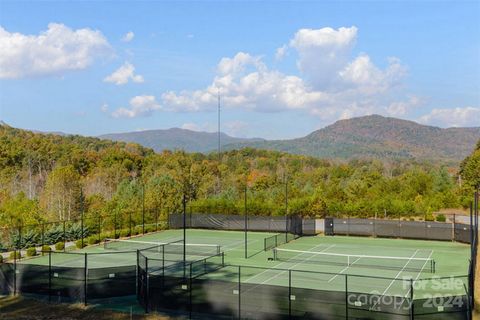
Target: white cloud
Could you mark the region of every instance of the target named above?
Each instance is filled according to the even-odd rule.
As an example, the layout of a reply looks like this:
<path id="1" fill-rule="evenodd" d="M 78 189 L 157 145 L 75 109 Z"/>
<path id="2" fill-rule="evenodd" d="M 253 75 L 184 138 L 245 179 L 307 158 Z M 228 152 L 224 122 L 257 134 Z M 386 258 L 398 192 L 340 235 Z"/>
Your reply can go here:
<path id="1" fill-rule="evenodd" d="M 415 96 L 411 96 L 405 101 L 395 101 L 388 105 L 385 110 L 388 115 L 396 117 L 401 116 L 405 116 L 412 108 L 417 106 L 420 105 L 422 101 L 419 97 Z"/>
<path id="2" fill-rule="evenodd" d="M 123 36 L 121 40 L 124 42 L 131 42 L 129 41 L 133 40 L 134 36 L 135 36 L 134 32 L 130 31 L 128 32 Z"/>
<path id="3" fill-rule="evenodd" d="M 109 108 L 109 105 L 105 103 L 100 107 L 100 110 L 105 113 L 108 112 Z"/>
<path id="4" fill-rule="evenodd" d="M 240 52 L 232 58 L 223 58 L 218 65 L 219 74 L 214 79 L 212 84 L 204 90 L 188 91 L 177 93 L 171 91 L 162 94 L 162 101 L 166 109 L 174 111 L 197 111 L 216 108 L 218 91 L 221 94 L 222 107 L 231 108 L 243 108 L 267 112 L 291 109 L 302 109 L 307 108 L 313 104 L 328 99 L 328 95 L 321 92 L 311 91 L 301 78 L 294 76 L 288 76 L 273 70 L 269 70 L 259 57 L 252 56 L 246 53 Z"/>
<path id="5" fill-rule="evenodd" d="M 95 59 L 107 56 L 111 54 L 112 50 L 107 40 L 100 31 L 87 28 L 74 30 L 62 24 L 54 23 L 50 23 L 47 30 L 37 35 L 27 35 L 19 33 L 12 33 L 0 26 L 0 78 L 9 79 L 55 75 L 61 75 L 68 71 L 85 69 L 93 63 Z"/>
<path id="6" fill-rule="evenodd" d="M 347 84 L 352 85 L 366 94 L 371 94 L 379 92 L 384 92 L 397 85 L 406 73 L 406 68 L 402 66 L 399 60 L 394 58 L 389 59 L 389 64 L 385 70 L 381 70 L 373 64 L 369 56 L 364 54 L 362 54 L 350 63 L 342 70 L 338 73 L 343 81 Z"/>
<path id="7" fill-rule="evenodd" d="M 163 93 L 161 97 L 164 110 L 186 112 L 212 110 L 216 108 L 218 91 L 222 99 L 222 108 L 239 108 L 261 112 L 279 112 L 289 110 L 299 110 L 328 121 L 349 117 L 374 113 L 405 114 L 415 103 L 409 99 L 397 101 L 393 92 L 399 88 L 406 73 L 406 69 L 397 58 L 388 58 L 388 65 L 384 68 L 377 67 L 366 53 L 351 59 L 351 51 L 356 40 L 357 27 L 336 29 L 328 28 L 299 30 L 290 41 L 288 46 L 283 46 L 277 50 L 277 57 L 284 55 L 286 50 L 293 50 L 298 53 L 297 63 L 301 76 L 285 74 L 277 70 L 271 69 L 264 62 L 262 56 L 255 56 L 241 51 L 234 56 L 222 58 L 217 67 L 217 74 L 210 85 L 203 89 L 176 92 L 170 91 Z"/>
<path id="8" fill-rule="evenodd" d="M 181 127 L 182 129 L 194 131 L 203 131 L 203 130 L 200 125 L 199 125 L 195 123 L 184 123 Z"/>
<path id="9" fill-rule="evenodd" d="M 453 127 L 480 126 L 480 108 L 476 107 L 466 107 L 462 108 L 458 107 L 456 108 L 446 109 L 434 109 L 429 113 L 422 116 L 418 119 L 420 123 L 435 125 L 443 127 Z"/>
<path id="10" fill-rule="evenodd" d="M 238 137 L 247 137 L 248 135 L 248 128 L 249 126 L 247 122 L 236 120 L 234 121 L 230 121 L 225 123 L 224 126 L 225 130 L 224 131 L 231 136 Z"/>
<path id="11" fill-rule="evenodd" d="M 127 83 L 128 83 L 129 79 L 137 83 L 142 83 L 144 82 L 144 78 L 140 75 L 135 75 L 135 67 L 131 64 L 127 62 L 125 62 L 121 67 L 105 78 L 104 77 L 104 82 L 107 82 L 114 83 L 117 85 L 123 85 Z"/>
<path id="12" fill-rule="evenodd" d="M 155 96 L 143 95 L 141 96 L 137 96 L 133 97 L 130 101 L 130 108 L 120 108 L 116 110 L 111 115 L 116 118 L 126 117 L 127 118 L 133 118 L 143 116 L 143 117 L 150 116 L 154 111 L 162 109 L 160 105 L 156 100 Z"/>
<path id="13" fill-rule="evenodd" d="M 217 106 L 217 97 L 220 92 L 222 109 L 240 109 L 261 112 L 301 111 L 319 118 L 324 122 L 329 122 L 337 119 L 376 113 L 403 115 L 419 102 L 415 98 L 398 99 L 396 94 L 406 74 L 406 69 L 397 58 L 388 58 L 388 65 L 384 68 L 377 67 L 366 53 L 353 58 L 350 57 L 352 48 L 356 40 L 357 27 L 336 29 L 324 28 L 316 30 L 302 29 L 297 32 L 287 46 L 281 47 L 287 50 L 298 53 L 297 65 L 299 69 L 299 75 L 286 74 L 280 71 L 268 67 L 262 56 L 239 52 L 232 57 L 224 57 L 218 63 L 216 75 L 208 86 L 195 90 L 171 91 L 164 92 L 160 98 L 163 111 L 180 112 L 188 112 L 215 111 Z M 315 72 L 322 73 L 320 78 L 315 78 Z M 328 83 L 322 83 L 322 77 L 328 78 Z M 235 129 L 228 129 L 225 125 L 225 130 L 229 130 L 233 133 Z"/>
<path id="14" fill-rule="evenodd" d="M 300 29 L 290 41 L 289 46 L 295 49 L 298 54 L 297 66 L 315 88 L 322 90 L 330 88 L 338 79 L 338 73 L 348 62 L 350 58 L 352 49 L 355 43 L 357 34 L 357 28 L 354 26 L 348 28 L 343 27 L 336 30 L 328 27 L 319 29 Z"/>

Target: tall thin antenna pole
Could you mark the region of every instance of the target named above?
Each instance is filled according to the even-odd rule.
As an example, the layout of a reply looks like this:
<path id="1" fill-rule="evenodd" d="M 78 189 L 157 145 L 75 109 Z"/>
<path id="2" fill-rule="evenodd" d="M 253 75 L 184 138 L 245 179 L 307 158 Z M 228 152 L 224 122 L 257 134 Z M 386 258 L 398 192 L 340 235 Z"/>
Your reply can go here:
<path id="1" fill-rule="evenodd" d="M 218 158 L 220 163 L 221 157 L 220 153 L 221 151 L 221 143 L 220 138 L 221 140 L 220 133 L 220 113 L 221 109 L 220 102 L 220 90 L 218 90 Z"/>

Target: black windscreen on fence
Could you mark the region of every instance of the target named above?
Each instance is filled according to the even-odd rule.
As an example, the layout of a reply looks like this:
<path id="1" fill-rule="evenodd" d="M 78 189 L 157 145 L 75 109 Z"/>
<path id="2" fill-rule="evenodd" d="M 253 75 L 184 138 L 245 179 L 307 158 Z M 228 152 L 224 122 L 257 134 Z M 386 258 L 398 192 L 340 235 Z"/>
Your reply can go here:
<path id="1" fill-rule="evenodd" d="M 291 314 L 294 319 L 319 319 L 346 318 L 347 311 L 346 308 L 346 293 L 345 295 L 346 285 L 345 276 L 340 276 L 336 277 L 330 274 L 325 274 L 303 271 L 290 271 L 291 285 Z M 331 290 L 325 290 L 325 288 L 330 286 Z"/>
<path id="2" fill-rule="evenodd" d="M 89 300 L 94 299 L 102 299 L 123 296 L 134 295 L 136 287 L 136 270 L 135 266 L 121 266 L 117 267 L 88 269 L 87 290 L 87 296 Z"/>
<path id="3" fill-rule="evenodd" d="M 0 264 L 0 295 L 8 295 L 14 293 L 14 278 L 15 268 L 13 263 L 4 263 Z"/>
<path id="4" fill-rule="evenodd" d="M 16 289 L 17 293 L 26 294 L 35 294 L 49 296 L 49 266 L 26 264 L 16 263 Z"/>
<path id="5" fill-rule="evenodd" d="M 470 242 L 470 226 L 463 224 L 428 221 L 413 221 L 391 220 L 370 219 L 350 218 L 346 219 L 332 218 L 327 218 L 325 221 L 325 230 L 328 230 L 328 235 L 342 235 L 361 236 L 384 237 L 415 239 L 440 240 L 451 241 L 453 240 L 468 243 Z"/>
<path id="6" fill-rule="evenodd" d="M 11 263 L 0 264 L 0 294 L 15 294 L 32 295 L 55 302 L 82 302 L 86 303 L 90 300 L 102 300 L 102 303 L 108 303 L 107 299 L 136 295 L 137 277 L 137 267 L 134 258 L 131 265 L 117 266 L 118 260 L 113 259 L 116 254 L 104 253 L 85 254 L 62 252 L 50 252 L 39 258 L 38 262 L 33 260 L 22 260 Z"/>
<path id="7" fill-rule="evenodd" d="M 277 232 L 287 232 L 299 235 L 303 234 L 303 228 L 305 224 L 311 233 L 314 228 L 314 223 L 304 223 L 302 218 L 297 216 L 247 216 L 247 231 Z M 208 214 L 194 213 L 189 212 L 186 217 L 186 228 L 192 228 L 222 230 L 234 230 L 241 231 L 245 230 L 245 216 L 241 215 Z M 171 214 L 169 217 L 169 228 L 174 229 L 178 229 L 183 227 L 183 214 Z"/>
<path id="8" fill-rule="evenodd" d="M 256 319 L 414 319 L 466 319 L 468 314 L 468 293 L 460 291 L 450 297 L 444 294 L 436 300 L 431 301 L 424 299 L 422 289 L 418 298 L 414 293 L 416 281 L 421 289 L 424 283 L 429 288 L 438 278 L 413 280 L 408 279 L 362 276 L 281 269 L 225 265 L 220 264 L 202 272 L 192 271 L 198 267 L 190 263 L 185 274 L 181 272 L 182 268 L 159 268 L 160 263 L 146 257 L 144 261 L 140 258 L 138 271 L 146 274 L 139 277 L 139 300 L 147 311 L 166 312 L 195 319 L 223 319 L 227 318 Z M 455 307 L 450 306 L 451 298 L 459 305 Z"/>
<path id="9" fill-rule="evenodd" d="M 470 225 L 457 223 L 456 225 L 455 223 L 454 234 L 454 240 L 459 242 L 470 243 L 471 241 L 471 229 Z"/>
<path id="10" fill-rule="evenodd" d="M 191 303 L 192 318 L 224 319 L 225 318 L 231 319 L 239 317 L 239 308 L 240 290 L 238 283 L 235 279 L 238 279 L 238 267 L 231 267 L 227 266 L 215 272 L 219 276 L 216 278 L 211 275 L 207 274 L 192 278 L 191 283 L 192 296 Z"/>

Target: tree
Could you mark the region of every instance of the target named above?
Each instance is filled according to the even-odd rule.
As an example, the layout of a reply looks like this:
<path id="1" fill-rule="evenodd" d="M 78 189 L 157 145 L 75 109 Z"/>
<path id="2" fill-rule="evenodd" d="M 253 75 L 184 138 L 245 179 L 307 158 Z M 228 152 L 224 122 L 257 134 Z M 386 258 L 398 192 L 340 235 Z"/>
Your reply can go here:
<path id="1" fill-rule="evenodd" d="M 71 219 L 77 217 L 81 198 L 81 192 L 80 175 L 75 170 L 72 165 L 57 167 L 49 174 L 41 202 L 46 211 L 53 217 L 59 220 Z"/>

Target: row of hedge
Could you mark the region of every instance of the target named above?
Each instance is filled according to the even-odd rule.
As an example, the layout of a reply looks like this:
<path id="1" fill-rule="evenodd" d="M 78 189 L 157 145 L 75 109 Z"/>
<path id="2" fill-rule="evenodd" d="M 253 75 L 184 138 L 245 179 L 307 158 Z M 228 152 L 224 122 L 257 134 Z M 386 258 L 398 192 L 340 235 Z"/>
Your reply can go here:
<path id="1" fill-rule="evenodd" d="M 93 245 L 98 244 L 102 241 L 107 238 L 115 238 L 115 239 L 128 237 L 142 234 L 143 230 L 142 226 L 138 226 L 131 229 L 131 228 L 91 235 L 90 236 L 78 239 L 75 242 L 75 248 L 81 249 L 89 245 Z M 41 246 L 41 250 L 39 252 L 36 246 L 29 246 L 26 250 L 26 257 L 32 257 L 37 255 L 41 252 L 48 252 L 52 250 L 50 245 L 46 245 Z M 157 226 L 153 225 L 145 226 L 145 233 L 148 233 L 164 229 L 164 227 Z M 12 251 L 9 255 L 9 260 L 19 259 L 23 258 L 20 251 Z M 65 244 L 62 240 L 54 244 L 54 246 L 56 251 L 65 251 Z M 4 256 L 0 255 L 0 263 L 4 262 L 3 261 L 3 257 Z"/>

